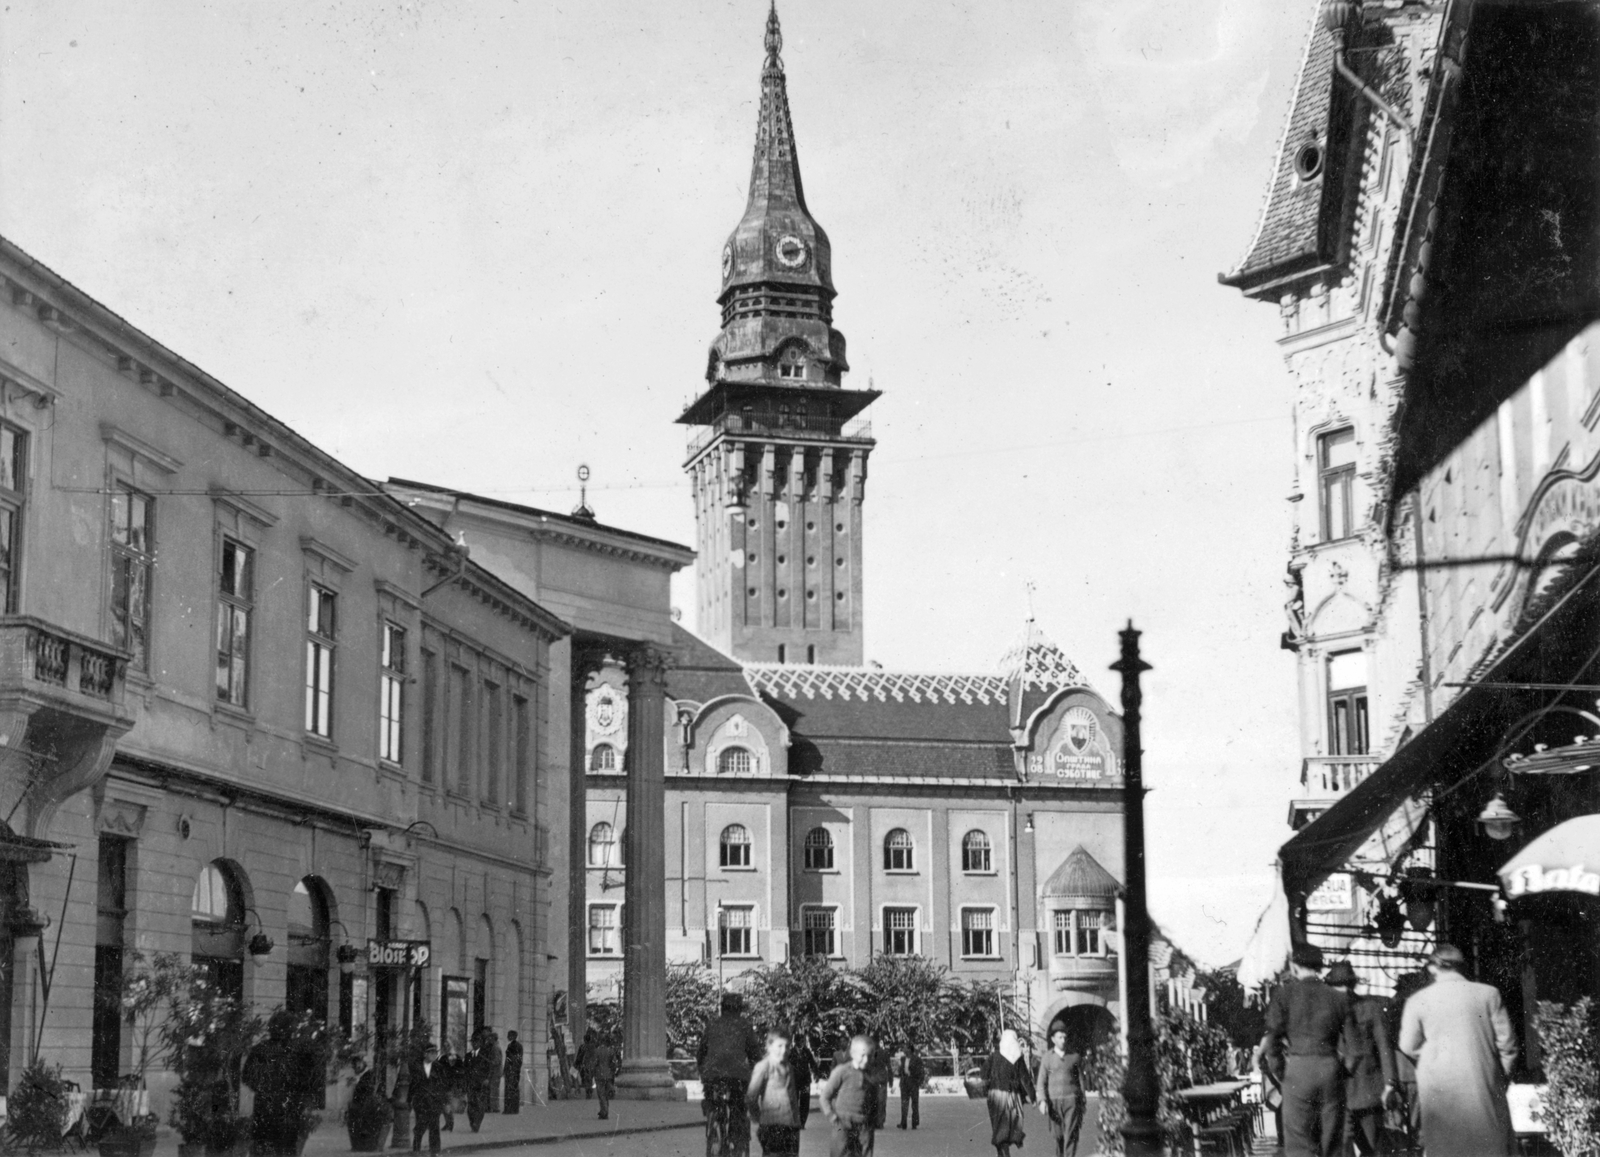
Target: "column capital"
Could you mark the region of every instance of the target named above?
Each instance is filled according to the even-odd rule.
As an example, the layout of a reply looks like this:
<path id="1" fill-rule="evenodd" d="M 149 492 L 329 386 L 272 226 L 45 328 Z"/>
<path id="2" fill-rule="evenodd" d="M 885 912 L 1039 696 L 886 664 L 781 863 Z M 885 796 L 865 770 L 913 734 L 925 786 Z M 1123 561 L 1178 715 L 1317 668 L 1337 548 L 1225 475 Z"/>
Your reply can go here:
<path id="1" fill-rule="evenodd" d="M 630 693 L 652 691 L 664 693 L 667 673 L 675 665 L 676 653 L 669 649 L 650 644 L 642 644 L 629 649 L 623 657 Z"/>

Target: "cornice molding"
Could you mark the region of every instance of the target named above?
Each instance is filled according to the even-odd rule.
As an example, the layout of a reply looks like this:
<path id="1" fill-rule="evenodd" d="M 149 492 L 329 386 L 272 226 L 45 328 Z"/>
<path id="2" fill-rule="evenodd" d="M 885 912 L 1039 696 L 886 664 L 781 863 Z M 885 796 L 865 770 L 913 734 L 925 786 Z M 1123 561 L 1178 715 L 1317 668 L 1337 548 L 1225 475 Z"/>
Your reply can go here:
<path id="1" fill-rule="evenodd" d="M 312 536 L 302 534 L 300 541 L 302 552 L 319 558 L 348 574 L 356 569 L 357 563 L 348 556 Z"/>
<path id="2" fill-rule="evenodd" d="M 117 446 L 136 458 L 141 459 L 167 475 L 175 474 L 184 465 L 181 461 L 159 450 L 149 443 L 109 422 L 100 422 L 101 438 L 108 444 Z"/>
<path id="3" fill-rule="evenodd" d="M 228 507 L 259 524 L 264 529 L 273 527 L 279 520 L 277 515 L 240 494 L 214 483 L 207 490 L 215 502 Z"/>

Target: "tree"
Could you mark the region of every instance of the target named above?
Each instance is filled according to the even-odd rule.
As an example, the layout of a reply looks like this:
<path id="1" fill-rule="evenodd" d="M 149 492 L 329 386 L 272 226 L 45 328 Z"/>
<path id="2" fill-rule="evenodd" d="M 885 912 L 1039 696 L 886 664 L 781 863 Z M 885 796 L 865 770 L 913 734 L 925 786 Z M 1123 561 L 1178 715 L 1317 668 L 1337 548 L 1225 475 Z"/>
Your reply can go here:
<path id="1" fill-rule="evenodd" d="M 698 962 L 668 964 L 665 994 L 668 1056 L 695 1057 L 705 1024 L 719 1013 L 721 989 L 716 976 Z"/>
<path id="2" fill-rule="evenodd" d="M 1248 1050 L 1252 1049 L 1258 1044 L 1265 1032 L 1264 1005 L 1250 1005 L 1234 969 L 1219 969 L 1198 974 L 1197 981 L 1207 992 L 1207 1008 L 1210 1021 L 1224 1029 L 1233 1045 Z"/>

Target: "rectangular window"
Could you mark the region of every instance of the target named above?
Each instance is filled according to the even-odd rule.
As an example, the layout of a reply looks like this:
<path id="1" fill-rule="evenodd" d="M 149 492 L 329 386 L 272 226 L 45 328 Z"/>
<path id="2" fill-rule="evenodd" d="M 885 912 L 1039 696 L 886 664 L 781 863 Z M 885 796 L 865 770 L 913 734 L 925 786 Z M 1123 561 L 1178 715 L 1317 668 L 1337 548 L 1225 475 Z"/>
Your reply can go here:
<path id="1" fill-rule="evenodd" d="M 1353 491 L 1356 469 L 1354 429 L 1346 428 L 1319 436 L 1318 445 L 1322 541 L 1329 542 L 1350 537 L 1354 532 Z"/>
<path id="2" fill-rule="evenodd" d="M 967 957 L 994 957 L 994 934 L 995 916 L 993 908 L 965 908 L 961 912 L 962 956 Z"/>
<path id="3" fill-rule="evenodd" d="M 402 734 L 406 656 L 406 630 L 392 623 L 384 622 L 382 626 L 379 739 L 379 757 L 397 764 L 402 762 Z"/>
<path id="4" fill-rule="evenodd" d="M 322 738 L 331 738 L 332 730 L 331 714 L 336 622 L 336 594 L 313 583 L 308 592 L 305 726 L 307 731 Z"/>
<path id="5" fill-rule="evenodd" d="M 512 771 L 513 781 L 512 797 L 514 809 L 518 814 L 526 815 L 528 810 L 528 779 L 531 750 L 531 724 L 528 699 L 521 696 L 513 696 L 513 706 L 514 746 Z"/>
<path id="6" fill-rule="evenodd" d="M 26 434 L 7 424 L 0 423 L 0 613 L 16 613 L 18 609 L 18 584 L 21 560 L 21 529 L 26 479 Z"/>
<path id="7" fill-rule="evenodd" d="M 1102 935 L 1102 913 L 1095 911 L 1079 910 L 1074 913 L 1076 954 L 1082 956 L 1098 956 L 1103 954 Z"/>
<path id="8" fill-rule="evenodd" d="M 484 773 L 482 802 L 490 806 L 499 806 L 504 743 L 502 699 L 500 686 L 486 681 L 483 685 L 484 699 L 485 733 Z"/>
<path id="9" fill-rule="evenodd" d="M 618 939 L 618 917 L 616 905 L 590 905 L 588 912 L 588 951 L 591 956 L 614 956 L 619 954 Z"/>
<path id="10" fill-rule="evenodd" d="M 719 954 L 723 956 L 753 956 L 753 908 L 749 906 L 724 906 L 719 909 Z"/>
<path id="11" fill-rule="evenodd" d="M 836 955 L 836 909 L 829 907 L 804 907 L 802 911 L 802 952 L 807 956 L 832 957 Z"/>
<path id="12" fill-rule="evenodd" d="M 468 794 L 471 779 L 474 721 L 471 696 L 469 673 L 465 668 L 452 665 L 450 690 L 454 732 L 454 749 L 452 753 L 458 762 L 454 778 L 454 790 L 462 794 Z"/>
<path id="13" fill-rule="evenodd" d="M 1334 654 L 1328 658 L 1329 737 L 1328 754 L 1333 755 L 1360 755 L 1369 752 L 1368 699 L 1366 684 L 1366 656 L 1364 651 L 1354 650 Z"/>
<path id="14" fill-rule="evenodd" d="M 218 584 L 219 594 L 216 631 L 216 692 L 218 700 L 242 708 L 248 706 L 248 672 L 253 601 L 253 549 L 226 538 L 222 545 Z"/>
<path id="15" fill-rule="evenodd" d="M 153 503 L 149 497 L 128 487 L 118 487 L 111 495 L 111 553 L 112 569 L 111 604 L 112 643 L 132 653 L 131 665 L 138 670 L 148 670 L 148 633 L 150 609 L 150 580 L 154 556 Z"/>
<path id="16" fill-rule="evenodd" d="M 891 908 L 884 908 L 883 926 L 884 934 L 884 954 L 896 956 L 912 955 L 916 953 L 916 923 L 917 913 L 915 908 Z"/>
<path id="17" fill-rule="evenodd" d="M 434 652 L 423 650 L 422 655 L 423 674 L 422 763 L 422 782 L 430 785 L 437 782 L 437 768 L 436 731 L 438 719 L 438 665 L 437 656 Z"/>
<path id="18" fill-rule="evenodd" d="M 1105 954 L 1102 934 L 1105 913 L 1093 910 L 1056 910 L 1053 914 L 1053 951 L 1056 956 L 1101 956 Z"/>

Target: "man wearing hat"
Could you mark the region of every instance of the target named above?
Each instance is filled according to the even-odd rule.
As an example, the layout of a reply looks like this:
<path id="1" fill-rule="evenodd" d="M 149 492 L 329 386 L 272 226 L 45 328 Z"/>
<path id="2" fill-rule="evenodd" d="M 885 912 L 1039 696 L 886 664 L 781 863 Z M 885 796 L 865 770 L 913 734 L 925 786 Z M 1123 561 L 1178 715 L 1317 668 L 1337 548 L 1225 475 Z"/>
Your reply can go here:
<path id="1" fill-rule="evenodd" d="M 1342 1155 L 1346 1106 L 1341 1055 L 1350 1019 L 1349 995 L 1324 983 L 1319 975 L 1324 965 L 1321 950 L 1312 944 L 1295 945 L 1291 957 L 1291 978 L 1274 992 L 1266 1014 L 1267 1038 L 1264 1058 L 1269 1072 L 1282 1086 L 1283 1141 L 1286 1157 L 1334 1157 Z"/>
<path id="2" fill-rule="evenodd" d="M 1454 945 L 1440 944 L 1428 965 L 1434 982 L 1411 996 L 1404 1006 L 1399 1048 L 1415 1062 L 1424 1154 L 1434 1157 L 1468 1153 L 1488 1157 L 1513 1154 L 1515 1141 L 1505 1089 L 1519 1049 L 1499 991 L 1490 985 L 1472 982 L 1464 976 L 1465 957 Z"/>
<path id="3" fill-rule="evenodd" d="M 1378 1154 L 1384 1108 L 1395 1094 L 1397 1080 L 1394 1057 L 1388 1038 L 1385 1020 L 1385 1002 L 1375 997 L 1357 995 L 1358 976 L 1348 961 L 1340 960 L 1328 970 L 1324 980 L 1329 986 L 1346 991 L 1350 997 L 1351 1013 L 1344 1050 L 1347 1073 L 1345 1085 L 1348 1130 L 1358 1151 L 1363 1154 Z"/>

